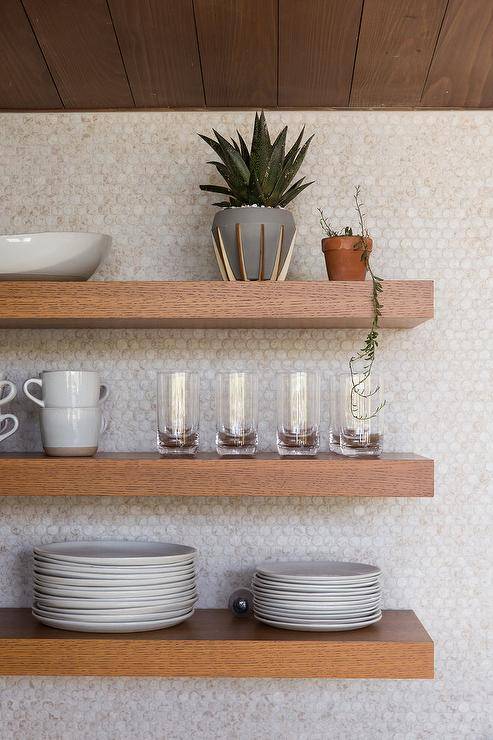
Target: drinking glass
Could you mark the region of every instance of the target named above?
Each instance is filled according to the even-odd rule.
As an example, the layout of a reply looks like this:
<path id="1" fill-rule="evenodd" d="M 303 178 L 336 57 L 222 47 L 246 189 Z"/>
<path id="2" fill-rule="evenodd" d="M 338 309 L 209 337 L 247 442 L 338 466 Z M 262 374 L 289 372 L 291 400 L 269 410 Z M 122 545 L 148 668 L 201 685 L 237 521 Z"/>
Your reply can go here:
<path id="1" fill-rule="evenodd" d="M 313 456 L 318 453 L 320 444 L 319 435 L 320 413 L 320 387 L 319 376 L 312 372 L 286 372 L 278 375 L 278 407 L 277 448 L 280 456 Z"/>
<path id="2" fill-rule="evenodd" d="M 340 443 L 340 433 L 341 419 L 339 397 L 340 392 L 339 387 L 342 378 L 346 377 L 347 373 L 331 376 L 329 380 L 329 423 L 328 436 L 329 450 L 334 453 L 341 454 Z"/>
<path id="3" fill-rule="evenodd" d="M 230 373 L 218 373 L 216 381 L 216 411 L 217 415 L 216 438 L 216 449 L 218 454 L 222 456 L 235 455 L 252 456 L 256 453 L 258 440 L 257 426 L 258 406 L 257 374 L 242 372 L 232 372 Z"/>
<path id="4" fill-rule="evenodd" d="M 383 450 L 384 424 L 384 410 L 383 383 L 381 377 L 373 373 L 347 373 L 335 377 L 335 387 L 337 391 L 336 398 L 336 417 L 335 432 L 332 437 L 334 444 L 337 439 L 337 430 L 339 434 L 339 450 L 333 450 L 347 456 L 359 457 L 380 456 Z"/>
<path id="5" fill-rule="evenodd" d="M 185 372 L 164 372 L 157 375 L 157 448 L 160 456 L 191 456 L 197 453 L 199 440 L 199 381 L 197 373 Z"/>

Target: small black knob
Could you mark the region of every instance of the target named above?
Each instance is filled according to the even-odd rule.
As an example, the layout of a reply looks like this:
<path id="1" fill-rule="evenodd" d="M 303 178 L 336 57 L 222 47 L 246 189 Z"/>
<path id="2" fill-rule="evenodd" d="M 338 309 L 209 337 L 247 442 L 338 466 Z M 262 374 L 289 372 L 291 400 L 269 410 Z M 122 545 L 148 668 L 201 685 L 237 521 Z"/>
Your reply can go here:
<path id="1" fill-rule="evenodd" d="M 243 617 L 253 613 L 253 597 L 251 592 L 247 589 L 238 589 L 230 595 L 228 606 L 232 613 L 239 617 Z"/>

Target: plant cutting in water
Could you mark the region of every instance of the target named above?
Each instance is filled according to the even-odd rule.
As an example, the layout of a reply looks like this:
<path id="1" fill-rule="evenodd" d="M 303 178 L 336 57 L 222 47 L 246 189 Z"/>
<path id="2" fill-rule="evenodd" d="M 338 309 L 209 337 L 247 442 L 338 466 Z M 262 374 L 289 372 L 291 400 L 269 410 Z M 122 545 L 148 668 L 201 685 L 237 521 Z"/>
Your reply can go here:
<path id="1" fill-rule="evenodd" d="M 352 384 L 351 395 L 351 408 L 352 416 L 359 421 L 364 421 L 375 417 L 385 404 L 383 400 L 372 413 L 365 414 L 359 413 L 361 399 L 367 400 L 379 392 L 379 386 L 370 392 L 365 392 L 366 381 L 370 378 L 378 345 L 379 327 L 382 305 L 379 300 L 382 287 L 383 278 L 377 276 L 372 269 L 370 262 L 369 234 L 365 223 L 366 219 L 360 197 L 360 186 L 356 186 L 354 194 L 354 201 L 359 223 L 359 228 L 357 234 L 353 233 L 352 227 L 348 226 L 339 231 L 335 230 L 325 216 L 323 209 L 319 209 L 321 226 L 328 237 L 348 236 L 349 237 L 358 236 L 359 240 L 354 245 L 353 250 L 361 250 L 361 259 L 370 275 L 372 282 L 372 299 L 373 314 L 372 323 L 364 343 L 360 350 L 350 358 L 349 363 Z"/>
<path id="2" fill-rule="evenodd" d="M 309 137 L 303 145 L 304 127 L 290 149 L 285 153 L 288 128 L 286 125 L 272 143 L 263 110 L 260 115 L 256 113 L 250 150 L 241 134 L 237 131 L 238 141 L 232 138 L 231 143 L 214 129 L 216 140 L 204 135 L 198 134 L 214 151 L 221 161 L 211 161 L 228 186 L 200 185 L 201 190 L 226 195 L 230 200 L 213 203 L 219 207 L 263 206 L 272 207 L 284 207 L 313 182 L 306 183 L 304 177 L 291 184 L 300 169 L 313 136 Z"/>

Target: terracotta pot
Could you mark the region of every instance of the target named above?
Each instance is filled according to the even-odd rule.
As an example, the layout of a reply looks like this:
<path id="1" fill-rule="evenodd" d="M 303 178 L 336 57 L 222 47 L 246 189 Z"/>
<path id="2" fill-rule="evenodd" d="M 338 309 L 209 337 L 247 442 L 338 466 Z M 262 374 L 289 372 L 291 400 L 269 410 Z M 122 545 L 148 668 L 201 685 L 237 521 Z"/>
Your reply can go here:
<path id="1" fill-rule="evenodd" d="M 365 280 L 366 274 L 366 267 L 365 263 L 361 258 L 364 250 L 361 244 L 361 237 L 357 236 L 336 236 L 322 239 L 322 250 L 325 257 L 326 267 L 329 279 L 335 281 L 354 281 Z M 372 240 L 369 236 L 364 239 L 367 247 L 367 251 L 371 253 L 372 249 Z"/>

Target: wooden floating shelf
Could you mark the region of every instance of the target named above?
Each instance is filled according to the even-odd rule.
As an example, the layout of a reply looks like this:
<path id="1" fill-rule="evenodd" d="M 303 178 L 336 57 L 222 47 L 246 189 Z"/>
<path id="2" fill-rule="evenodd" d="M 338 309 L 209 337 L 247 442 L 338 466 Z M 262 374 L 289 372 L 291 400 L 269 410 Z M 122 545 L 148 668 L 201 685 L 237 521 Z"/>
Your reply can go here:
<path id="1" fill-rule="evenodd" d="M 91 281 L 86 283 L 66 282 L 0 282 L 0 327 L 37 327 L 46 328 L 109 327 L 274 328 L 366 328 L 371 324 L 371 282 L 288 281 L 284 282 L 224 282 L 220 281 L 122 282 Z M 385 281 L 382 297 L 383 311 L 381 327 L 408 328 L 422 323 L 434 316 L 434 294 L 432 281 Z"/>
<path id="2" fill-rule="evenodd" d="M 384 497 L 431 497 L 434 492 L 434 462 L 430 459 L 411 454 L 387 453 L 380 458 L 366 459 L 348 458 L 326 452 L 315 458 L 280 458 L 276 453 L 264 453 L 252 458 L 224 459 L 212 453 L 203 453 L 192 459 L 162 459 L 155 453 L 131 453 L 103 453 L 91 458 L 54 458 L 40 454 L 0 454 L 0 495 L 25 496 L 99 496 L 103 495 L 128 496 L 357 496 Z"/>
<path id="3" fill-rule="evenodd" d="M 348 632 L 314 633 L 279 630 L 249 619 L 236 618 L 228 610 L 198 610 L 190 620 L 172 628 L 151 632 L 124 634 L 103 634 L 70 632 L 51 628 L 38 623 L 28 609 L 0 609 L 0 675 L 136 676 L 187 677 L 363 678 L 416 679 L 434 678 L 434 644 L 413 611 L 384 611 L 381 622 L 367 628 Z"/>

